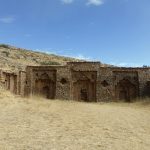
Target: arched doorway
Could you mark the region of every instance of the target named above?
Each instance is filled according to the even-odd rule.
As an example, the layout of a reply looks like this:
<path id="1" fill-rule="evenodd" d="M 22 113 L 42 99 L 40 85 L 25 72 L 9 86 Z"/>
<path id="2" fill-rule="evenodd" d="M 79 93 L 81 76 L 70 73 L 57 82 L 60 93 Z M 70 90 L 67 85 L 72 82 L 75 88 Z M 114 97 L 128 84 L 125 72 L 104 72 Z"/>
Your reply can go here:
<path id="1" fill-rule="evenodd" d="M 87 89 L 82 89 L 81 88 L 80 93 L 81 100 L 86 101 L 90 100 L 89 99 L 88 97 L 88 93 Z"/>
<path id="2" fill-rule="evenodd" d="M 42 96 L 45 98 L 49 98 L 49 93 L 50 91 L 49 86 L 45 86 L 45 88 L 44 86 L 41 92 Z"/>
<path id="3" fill-rule="evenodd" d="M 116 86 L 115 89 L 116 98 L 120 100 L 124 100 L 128 102 L 132 101 L 131 100 L 136 98 L 138 93 L 137 90 L 137 89 L 136 85 L 132 84 L 128 79 L 122 79 L 124 80 L 120 80 Z"/>
<path id="4" fill-rule="evenodd" d="M 150 81 L 147 81 L 145 87 L 144 92 L 144 96 L 150 97 Z"/>
<path id="5" fill-rule="evenodd" d="M 95 82 L 91 82 L 90 80 L 80 80 L 78 81 L 73 84 L 73 99 L 75 100 L 88 102 L 91 101 L 96 101 L 96 86 Z"/>
<path id="6" fill-rule="evenodd" d="M 120 89 L 119 96 L 120 101 L 121 100 L 128 99 L 127 95 L 127 91 L 122 89 L 121 91 Z"/>
<path id="7" fill-rule="evenodd" d="M 45 98 L 52 99 L 56 98 L 55 97 L 55 94 L 56 86 L 55 82 L 50 79 L 48 75 L 48 74 L 45 73 L 41 75 L 35 82 L 35 90 L 34 94 L 37 95 L 39 95 Z"/>

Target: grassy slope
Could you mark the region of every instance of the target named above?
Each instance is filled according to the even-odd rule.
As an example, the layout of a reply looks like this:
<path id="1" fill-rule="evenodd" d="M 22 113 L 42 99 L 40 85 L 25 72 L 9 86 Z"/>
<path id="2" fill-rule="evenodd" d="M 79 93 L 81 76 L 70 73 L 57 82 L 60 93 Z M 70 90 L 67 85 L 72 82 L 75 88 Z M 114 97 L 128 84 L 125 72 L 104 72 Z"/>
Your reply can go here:
<path id="1" fill-rule="evenodd" d="M 0 90 L 0 111 L 1 109 L 0 118 L 0 149 L 5 149 L 9 150 L 13 149 L 17 150 L 24 149 L 34 149 L 39 150 L 41 149 L 46 150 L 53 149 L 62 150 L 66 149 L 73 150 L 140 150 L 150 150 L 150 104 L 145 105 L 142 103 L 124 104 L 126 103 L 105 103 L 97 104 L 62 101 L 57 100 L 51 101 L 43 99 L 36 98 L 28 99 L 23 99 L 17 96 L 13 96 L 8 92 Z"/>
<path id="2" fill-rule="evenodd" d="M 10 70 L 24 69 L 26 65 L 43 65 L 48 64 L 46 65 L 55 64 L 62 64 L 62 65 L 69 61 L 79 61 L 79 60 L 72 58 L 60 56 L 55 55 L 51 54 L 41 53 L 43 52 L 37 52 L 29 50 L 17 48 L 10 46 L 0 44 L 0 68 L 2 68 Z"/>

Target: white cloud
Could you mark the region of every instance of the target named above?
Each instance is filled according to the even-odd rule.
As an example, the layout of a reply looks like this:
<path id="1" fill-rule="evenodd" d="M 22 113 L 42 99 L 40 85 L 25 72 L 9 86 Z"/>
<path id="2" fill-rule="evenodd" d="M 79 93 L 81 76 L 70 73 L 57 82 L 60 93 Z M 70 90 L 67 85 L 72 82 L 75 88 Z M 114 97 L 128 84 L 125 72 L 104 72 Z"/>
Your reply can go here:
<path id="1" fill-rule="evenodd" d="M 82 60 L 86 60 L 89 61 L 93 59 L 91 57 L 87 57 L 81 54 L 76 55 L 78 56 L 71 56 L 71 57 Z"/>
<path id="2" fill-rule="evenodd" d="M 54 50 L 50 48 L 47 48 L 43 49 L 35 49 L 35 51 L 42 52 L 49 54 L 59 55 L 60 56 L 69 57 L 82 60 L 91 61 L 97 61 L 97 60 L 91 57 L 85 56 L 82 54 L 73 55 L 75 54 L 67 54 L 63 52 L 65 51 L 61 50 Z"/>
<path id="3" fill-rule="evenodd" d="M 7 16 L 9 17 L 4 17 L 0 18 L 0 22 L 10 24 L 8 23 L 13 23 L 15 20 L 15 18 L 13 17 Z"/>
<path id="4" fill-rule="evenodd" d="M 98 6 L 103 4 L 104 2 L 104 0 L 84 0 L 86 1 L 86 5 L 93 5 Z M 64 4 L 70 4 L 74 2 L 76 0 L 62 0 L 60 1 Z"/>
<path id="5" fill-rule="evenodd" d="M 120 62 L 116 63 L 118 62 L 112 62 L 109 64 L 115 65 L 113 66 L 124 67 L 142 67 L 143 65 L 139 63 L 132 63 L 122 62 L 118 63 Z"/>
<path id="6" fill-rule="evenodd" d="M 104 3 L 103 0 L 87 0 L 87 3 L 85 4 L 89 5 L 93 5 L 98 6 L 103 4 Z"/>
<path id="7" fill-rule="evenodd" d="M 61 0 L 63 4 L 69 4 L 73 3 L 74 0 Z"/>

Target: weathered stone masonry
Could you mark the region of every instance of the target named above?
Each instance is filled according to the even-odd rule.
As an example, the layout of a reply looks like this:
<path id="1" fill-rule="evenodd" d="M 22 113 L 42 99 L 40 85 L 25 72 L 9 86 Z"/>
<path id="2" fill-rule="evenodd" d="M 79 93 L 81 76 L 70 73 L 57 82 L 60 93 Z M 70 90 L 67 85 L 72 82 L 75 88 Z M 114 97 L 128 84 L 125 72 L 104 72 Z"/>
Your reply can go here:
<path id="1" fill-rule="evenodd" d="M 25 71 L 20 71 L 17 73 L 2 71 L 1 69 L 0 74 L 1 84 L 7 89 L 16 94 L 26 97 L 36 95 L 44 97 L 48 99 L 61 99 L 82 101 L 93 102 L 105 101 L 120 100 L 130 101 L 138 97 L 150 96 L 150 68 L 131 68 L 109 67 L 101 67 L 101 64 L 98 62 L 69 62 L 64 66 L 27 66 Z"/>

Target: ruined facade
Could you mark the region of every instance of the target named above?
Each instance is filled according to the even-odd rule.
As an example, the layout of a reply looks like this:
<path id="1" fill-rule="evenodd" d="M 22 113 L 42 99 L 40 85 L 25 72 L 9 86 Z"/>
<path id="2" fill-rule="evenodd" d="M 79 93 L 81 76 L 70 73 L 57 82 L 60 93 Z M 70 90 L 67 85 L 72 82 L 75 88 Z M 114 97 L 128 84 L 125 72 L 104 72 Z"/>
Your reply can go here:
<path id="1" fill-rule="evenodd" d="M 129 102 L 133 99 L 135 99 L 139 97 L 143 97 L 150 96 L 150 68 L 131 68 L 109 67 L 101 67 L 101 64 L 98 62 L 69 62 L 64 66 L 27 66 L 25 71 L 20 71 L 17 73 L 8 72 L 0 70 L 0 75 L 1 83 L 5 89 L 9 90 L 14 93 L 22 96 L 27 97 L 35 95 L 47 98 L 48 99 L 61 99 L 82 101 L 91 102 L 121 100 Z"/>

